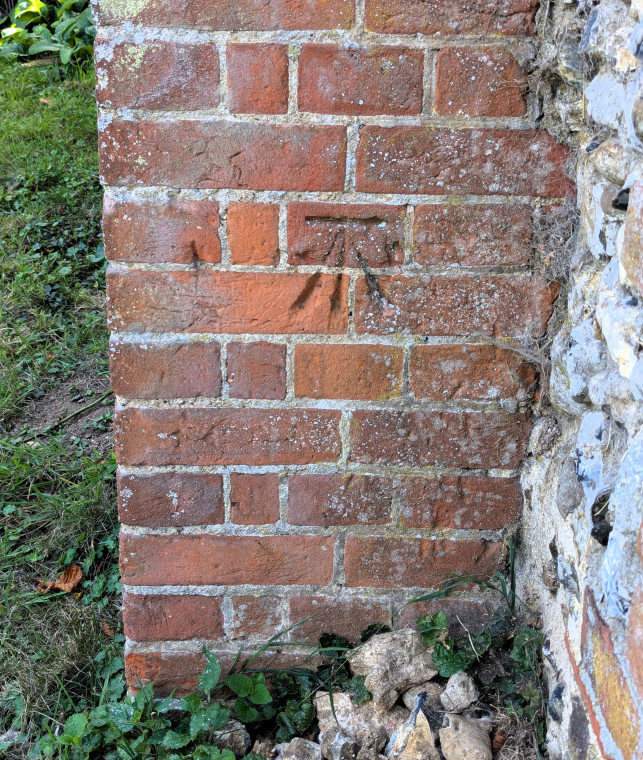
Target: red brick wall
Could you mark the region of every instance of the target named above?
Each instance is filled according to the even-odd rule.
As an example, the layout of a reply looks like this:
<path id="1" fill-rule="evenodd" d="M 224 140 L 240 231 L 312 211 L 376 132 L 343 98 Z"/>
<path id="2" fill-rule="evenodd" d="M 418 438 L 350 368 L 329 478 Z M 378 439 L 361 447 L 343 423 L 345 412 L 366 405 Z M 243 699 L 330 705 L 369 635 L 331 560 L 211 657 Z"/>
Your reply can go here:
<path id="1" fill-rule="evenodd" d="M 290 638 L 311 640 L 324 628 L 355 636 L 369 622 L 389 620 L 391 611 L 419 589 L 437 586 L 451 572 L 491 573 L 500 561 L 503 528 L 519 519 L 522 499 L 516 476 L 531 428 L 527 406 L 537 384 L 534 369 L 518 354 L 497 345 L 543 335 L 557 290 L 530 271 L 532 222 L 545 206 L 571 190 L 563 169 L 566 153 L 550 136 L 533 128 L 523 66 L 525 38 L 532 34 L 536 0 L 471 0 L 439 4 L 394 0 L 197 0 L 102 0 L 96 54 L 105 214 L 112 377 L 118 400 L 116 427 L 129 678 L 153 678 L 163 687 L 192 682 L 200 664 L 201 641 L 222 652 L 266 637 L 316 611 L 318 616 Z"/>

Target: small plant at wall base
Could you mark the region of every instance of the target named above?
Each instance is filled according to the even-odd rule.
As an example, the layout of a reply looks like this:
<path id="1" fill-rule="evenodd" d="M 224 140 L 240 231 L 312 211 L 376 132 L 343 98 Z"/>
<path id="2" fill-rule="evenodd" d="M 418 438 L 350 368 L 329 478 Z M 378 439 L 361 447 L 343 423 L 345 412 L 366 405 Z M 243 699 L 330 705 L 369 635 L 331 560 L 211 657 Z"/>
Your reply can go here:
<path id="1" fill-rule="evenodd" d="M 5 25 L 0 34 L 0 58 L 35 58 L 56 54 L 64 66 L 90 63 L 93 53 L 93 45 L 96 33 L 88 0 L 66 0 L 49 4 L 45 3 L 40 0 L 20 0 L 4 21 Z"/>

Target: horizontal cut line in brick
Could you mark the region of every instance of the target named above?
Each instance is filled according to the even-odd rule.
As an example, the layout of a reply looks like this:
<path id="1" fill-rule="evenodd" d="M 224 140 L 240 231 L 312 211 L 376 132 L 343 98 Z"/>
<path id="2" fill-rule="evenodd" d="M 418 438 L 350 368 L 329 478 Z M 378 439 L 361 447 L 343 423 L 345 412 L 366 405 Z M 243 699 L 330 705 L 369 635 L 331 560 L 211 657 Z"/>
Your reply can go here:
<path id="1" fill-rule="evenodd" d="M 492 414 L 506 411 L 511 412 L 518 408 L 519 402 L 513 399 L 498 402 L 494 401 L 471 401 L 429 402 L 416 399 L 411 394 L 384 401 L 338 400 L 295 397 L 277 401 L 230 398 L 171 398 L 166 399 L 134 398 L 117 397 L 118 407 L 136 409 L 158 409 L 167 410 L 190 409 L 239 409 L 276 410 L 299 409 L 334 410 L 349 412 L 360 410 L 416 410 L 439 412 L 476 412 Z"/>
<path id="2" fill-rule="evenodd" d="M 215 43 L 225 46 L 228 42 L 264 44 L 274 42 L 292 45 L 303 45 L 312 42 L 333 44 L 344 43 L 346 35 L 336 30 L 296 31 L 283 30 L 255 31 L 212 31 L 174 27 L 159 27 L 140 25 L 134 26 L 128 22 L 123 24 L 115 23 L 101 23 L 101 34 L 108 40 L 137 41 L 137 36 L 144 35 L 146 41 L 162 41 L 200 44 Z M 403 46 L 419 50 L 466 46 L 498 46 L 510 48 L 525 40 L 525 36 L 499 36 L 479 34 L 463 34 L 452 36 L 380 33 L 369 30 L 367 34 L 362 34 L 354 30 L 350 30 L 351 39 L 369 44 Z"/>
<path id="3" fill-rule="evenodd" d="M 281 466 L 275 465 L 252 466 L 248 465 L 218 465 L 206 466 L 184 465 L 163 465 L 159 466 L 139 465 L 119 465 L 119 471 L 125 474 L 184 473 L 218 474 L 235 472 L 251 474 L 276 473 L 292 474 L 296 473 L 311 474 L 343 474 L 386 475 L 390 476 L 401 475 L 419 476 L 428 478 L 446 476 L 485 476 L 497 478 L 513 478 L 519 475 L 519 470 L 501 469 L 419 467 L 407 466 L 401 467 L 381 465 L 364 465 L 359 463 L 349 462 L 343 467 L 339 468 L 336 464 L 292 465 Z"/>
<path id="4" fill-rule="evenodd" d="M 434 541 L 444 540 L 455 541 L 484 540 L 496 541 L 502 538 L 505 528 L 493 530 L 424 529 L 420 528 L 402 529 L 398 522 L 374 525 L 338 525 L 330 526 L 298 525 L 280 522 L 274 525 L 244 525 L 228 522 L 212 525 L 187 525 L 176 528 L 170 527 L 153 527 L 148 528 L 137 525 L 121 524 L 122 535 L 141 536 L 178 536 L 259 537 L 312 536 L 330 536 L 337 537 L 349 535 L 379 537 L 391 537 L 391 530 L 395 529 L 395 537 L 410 540 L 418 538 Z"/>
<path id="5" fill-rule="evenodd" d="M 314 274 L 318 272 L 328 274 L 344 274 L 357 277 L 363 276 L 363 269 L 356 267 L 336 266 L 281 264 L 274 266 L 210 264 L 201 262 L 196 265 L 175 263 L 142 263 L 118 259 L 117 267 L 125 271 L 175 272 L 214 271 L 237 272 L 246 274 L 259 273 L 274 273 L 278 272 Z M 383 267 L 379 267 L 373 271 L 375 275 L 423 275 L 453 277 L 464 275 L 487 275 L 492 274 L 521 275 L 529 275 L 532 271 L 528 265 L 505 266 L 499 265 L 480 266 L 446 265 L 422 266 L 415 263 L 407 263 Z"/>
<path id="6" fill-rule="evenodd" d="M 178 198 L 186 200 L 241 201 L 250 201 L 288 204 L 297 201 L 333 203 L 377 204 L 413 206 L 452 203 L 465 205 L 529 205 L 536 209 L 565 204 L 565 199 L 506 194 L 490 195 L 481 195 L 472 193 L 441 195 L 426 193 L 383 193 L 361 192 L 353 190 L 324 191 L 251 190 L 230 188 L 220 189 L 178 188 L 172 189 L 162 185 L 116 185 L 104 184 L 106 194 L 116 200 L 160 200 L 167 201 Z"/>
<path id="7" fill-rule="evenodd" d="M 491 129 L 534 130 L 538 124 L 528 115 L 521 117 L 506 117 L 488 116 L 484 117 L 442 116 L 434 114 L 422 113 L 412 116 L 367 115 L 351 116 L 301 111 L 277 115 L 259 114 L 233 114 L 219 106 L 215 109 L 211 108 L 184 110 L 154 110 L 130 108 L 113 108 L 103 107 L 99 110 L 102 116 L 114 119 L 134 119 L 142 123 L 153 123 L 171 121 L 197 122 L 206 124 L 210 122 L 224 122 L 228 124 L 258 124 L 287 126 L 320 125 L 348 126 L 353 124 L 379 126 L 421 126 L 463 131 L 482 128 Z"/>

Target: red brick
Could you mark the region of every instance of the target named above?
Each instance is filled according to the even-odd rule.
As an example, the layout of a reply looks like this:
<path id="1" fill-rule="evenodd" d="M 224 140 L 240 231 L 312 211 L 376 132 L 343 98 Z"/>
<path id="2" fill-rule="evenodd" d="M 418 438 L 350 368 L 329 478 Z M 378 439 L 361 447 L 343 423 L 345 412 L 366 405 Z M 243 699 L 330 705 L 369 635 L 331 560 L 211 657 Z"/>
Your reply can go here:
<path id="1" fill-rule="evenodd" d="M 603 619 L 591 591 L 586 589 L 583 617 L 581 649 L 582 655 L 582 664 L 586 670 L 594 690 L 597 704 L 613 740 L 623 755 L 624 760 L 634 760 L 638 743 L 640 722 L 627 679 L 621 668 L 615 653 L 609 628 Z"/>
<path id="2" fill-rule="evenodd" d="M 485 400 L 516 399 L 524 402 L 531 397 L 537 376 L 533 366 L 516 352 L 502 349 L 492 346 L 468 345 L 457 346 L 437 345 L 412 346 L 409 371 L 410 390 L 417 399 L 436 401 L 444 401 L 456 399 Z"/>
<path id="3" fill-rule="evenodd" d="M 288 230 L 289 264 L 322 264 L 326 266 L 364 267 L 375 268 L 395 265 L 404 263 L 404 224 L 406 216 L 406 206 L 351 204 L 331 204 L 308 202 L 293 202 L 288 207 Z"/>
<path id="4" fill-rule="evenodd" d="M 279 520 L 279 479 L 277 473 L 256 474 L 232 473 L 230 477 L 231 499 L 231 519 L 234 524 L 256 525 L 274 523 Z"/>
<path id="5" fill-rule="evenodd" d="M 125 107 L 129 108 L 169 110 L 195 110 L 216 108 L 219 104 L 219 56 L 215 45 L 206 43 L 145 42 L 141 43 L 119 42 L 109 49 L 105 49 L 109 44 L 105 39 L 98 39 L 96 47 L 97 99 L 100 105 L 115 108 Z"/>
<path id="6" fill-rule="evenodd" d="M 416 333 L 433 336 L 468 336 L 473 335 L 519 337 L 539 337 L 544 334 L 558 289 L 537 276 L 511 275 L 465 276 L 441 276 L 422 275 L 410 277 L 377 276 L 377 289 L 364 278 L 358 279 L 356 287 L 355 322 L 358 333 L 397 334 Z"/>
<path id="7" fill-rule="evenodd" d="M 228 208 L 227 219 L 227 235 L 231 258 L 231 264 L 236 265 L 255 265 L 274 266 L 279 262 L 279 206 L 275 204 L 259 203 L 243 203 L 231 202 Z"/>
<path id="8" fill-rule="evenodd" d="M 296 345 L 295 350 L 295 395 L 299 397 L 337 399 L 384 400 L 400 396 L 402 391 L 402 377 L 403 353 L 401 349 L 389 346 L 356 345 L 348 344 L 329 344 L 321 345 Z"/>
<path id="9" fill-rule="evenodd" d="M 218 524 L 224 522 L 223 487 L 222 476 L 218 474 L 194 473 L 174 473 L 170 472 L 131 474 L 125 473 L 119 469 L 117 473 L 117 479 L 119 494 L 119 517 L 121 522 L 128 525 L 150 527 L 180 527 L 184 526 Z"/>
<path id="10" fill-rule="evenodd" d="M 165 201 L 119 201 L 106 194 L 103 209 L 103 227 L 106 256 L 109 260 L 142 263 L 171 263 L 192 264 L 198 262 L 219 263 L 221 259 L 221 248 L 218 230 L 219 224 L 218 203 L 209 201 L 192 201 L 174 198 Z"/>
<path id="11" fill-rule="evenodd" d="M 198 465 L 259 465 L 315 463 L 336 461 L 341 451 L 339 432 L 340 411 L 299 409 L 289 410 L 208 408 L 166 409 L 130 409 L 118 410 L 116 417 L 116 450 L 119 461 L 132 465 L 166 465 L 175 464 Z"/>
<path id="12" fill-rule="evenodd" d="M 357 49 L 327 44 L 304 44 L 299 59 L 299 110 L 307 112 L 350 115 L 402 115 L 419 114 L 422 110 L 424 51 L 392 46 L 375 46 Z"/>
<path id="13" fill-rule="evenodd" d="M 470 116 L 474 117 L 495 116 L 521 117 L 527 113 L 525 95 L 527 84 L 525 73 L 511 52 L 503 48 L 493 47 L 476 48 L 466 47 L 452 47 L 438 51 L 436 66 L 436 89 L 434 109 L 437 114 L 448 116 Z"/>
<path id="14" fill-rule="evenodd" d="M 352 413 L 351 430 L 351 460 L 367 464 L 386 464 L 390 465 L 483 468 L 515 468 L 519 466 L 524 455 L 530 428 L 529 416 L 523 415 L 472 413 L 375 410 L 357 410 Z"/>
<path id="15" fill-rule="evenodd" d="M 286 345 L 263 342 L 255 343 L 229 343 L 227 349 L 227 378 L 231 397 L 246 399 L 284 399 L 286 394 Z"/>
<path id="16" fill-rule="evenodd" d="M 223 616 L 221 608 L 222 597 L 187 595 L 174 596 L 170 595 L 155 595 L 123 593 L 123 619 L 126 637 L 138 641 L 163 641 L 197 639 L 214 640 L 223 636 Z"/>
<path id="17" fill-rule="evenodd" d="M 346 583 L 348 587 L 402 588 L 411 587 L 434 588 L 439 586 L 453 573 L 464 572 L 483 577 L 489 577 L 497 568 L 503 544 L 480 541 L 459 541 L 348 536 L 346 540 L 345 557 Z"/>
<path id="18" fill-rule="evenodd" d="M 474 129 L 461 130 L 445 129 L 428 129 L 422 126 L 399 126 L 395 127 L 367 126 L 361 129 L 357 157 L 357 190 L 362 192 L 383 193 L 475 194 L 480 195 L 511 194 L 528 196 L 563 197 L 574 194 L 573 185 L 564 172 L 564 165 L 570 152 L 545 131 L 499 129 L 494 130 Z"/>
<path id="19" fill-rule="evenodd" d="M 177 344 L 166 344 L 148 343 L 138 344 L 124 343 L 112 338 L 110 345 L 110 377 L 113 390 L 119 396 L 143 399 L 158 399 L 208 397 L 219 397 L 221 392 L 220 346 L 216 342 L 197 342 Z"/>
<path id="20" fill-rule="evenodd" d="M 322 526 L 341 525 L 382 524 L 390 523 L 392 518 L 392 492 L 390 480 L 384 477 L 366 476 L 356 476 L 352 474 L 342 475 L 293 475 L 289 478 L 288 493 L 288 522 L 293 525 L 315 525 Z"/>
<path id="21" fill-rule="evenodd" d="M 283 622 L 283 598 L 275 596 L 238 596 L 232 598 L 233 612 L 233 639 L 253 639 L 265 642 L 287 627 Z"/>
<path id="22" fill-rule="evenodd" d="M 169 0 L 156 0 L 150 3 L 134 5 L 111 0 L 102 0 L 100 7 L 100 23 L 107 24 L 129 19 L 147 26 L 189 28 L 229 31 L 242 31 L 347 29 L 352 26 L 354 19 L 354 0 L 234 0 Z"/>
<path id="23" fill-rule="evenodd" d="M 115 120 L 105 127 L 99 138 L 102 178 L 106 184 L 131 186 L 150 185 L 190 188 L 226 188 L 252 190 L 330 191 L 343 189 L 346 158 L 346 129 L 340 126 L 298 126 L 255 123 L 168 120 L 164 121 L 144 122 Z"/>
<path id="24" fill-rule="evenodd" d="M 295 535 L 279 536 L 154 535 L 142 536 L 122 534 L 120 560 L 123 582 L 132 585 L 219 585 L 224 586 L 248 584 L 259 585 L 277 585 L 326 584 L 330 582 L 333 568 L 333 539 L 328 537 Z"/>
<path id="25" fill-rule="evenodd" d="M 348 317 L 347 299 L 348 277 L 341 274 L 257 273 L 206 271 L 161 272 L 121 271 L 108 272 L 108 315 L 111 329 L 133 332 L 244 333 L 248 332 L 281 334 L 312 333 L 340 334 L 346 332 Z"/>
<path id="26" fill-rule="evenodd" d="M 175 691 L 177 697 L 196 691 L 200 676 L 206 664 L 205 656 L 201 653 L 185 652 L 152 652 L 148 653 L 128 653 L 125 657 L 125 675 L 128 686 L 135 691 L 148 684 L 153 682 L 155 696 L 166 696 Z M 230 664 L 233 657 L 229 657 Z"/>
<path id="27" fill-rule="evenodd" d="M 295 596 L 290 598 L 290 624 L 294 625 L 308 617 L 314 617 L 296 628 L 290 635 L 293 642 L 317 642 L 322 633 L 333 633 L 347 638 L 354 644 L 360 644 L 360 633 L 370 625 L 376 623 L 390 626 L 391 622 L 390 602 L 378 601 L 367 598 L 349 597 L 340 598 L 317 596 Z"/>
<path id="28" fill-rule="evenodd" d="M 499 530 L 515 522 L 520 517 L 522 509 L 522 495 L 519 480 L 468 476 L 445 476 L 438 478 L 404 478 L 398 493 L 400 500 L 400 520 L 408 528 L 430 529 Z"/>
<path id="29" fill-rule="evenodd" d="M 367 29 L 378 32 L 400 34 L 419 34 L 449 36 L 462 34 L 517 35 L 530 35 L 535 33 L 534 18 L 539 5 L 538 0 L 459 0 L 450 3 L 434 2 L 429 3 L 423 0 L 366 0 L 366 23 Z"/>
<path id="30" fill-rule="evenodd" d="M 640 583 L 634 594 L 630 609 L 627 627 L 627 657 L 634 685 L 638 692 L 639 698 L 643 698 L 643 583 Z"/>
<path id="31" fill-rule="evenodd" d="M 416 207 L 415 215 L 414 246 L 416 263 L 427 266 L 450 264 L 464 266 L 520 265 L 529 263 L 531 251 L 531 210 L 528 206 L 517 204 L 507 205 L 451 204 L 420 206 Z"/>
<path id="32" fill-rule="evenodd" d="M 418 618 L 425 615 L 433 615 L 439 612 L 444 612 L 447 617 L 450 635 L 457 640 L 467 636 L 468 632 L 477 633 L 487 628 L 494 618 L 498 611 L 498 604 L 490 601 L 484 602 L 442 598 L 434 601 L 411 604 L 403 608 L 398 621 L 398 628 L 414 627 Z"/>
<path id="33" fill-rule="evenodd" d="M 227 49 L 228 83 L 228 108 L 233 113 L 284 114 L 288 111 L 288 63 L 287 46 L 280 44 L 228 44 Z"/>

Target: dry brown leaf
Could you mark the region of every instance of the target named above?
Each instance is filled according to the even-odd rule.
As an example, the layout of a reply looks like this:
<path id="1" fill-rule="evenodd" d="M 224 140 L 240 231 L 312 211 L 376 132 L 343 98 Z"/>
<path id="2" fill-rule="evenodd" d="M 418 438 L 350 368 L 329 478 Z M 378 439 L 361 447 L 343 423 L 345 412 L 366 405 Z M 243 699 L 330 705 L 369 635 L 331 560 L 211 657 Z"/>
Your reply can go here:
<path id="1" fill-rule="evenodd" d="M 48 105 L 53 105 L 54 101 L 53 100 L 41 97 L 40 96 L 39 101 L 40 103 Z"/>
<path id="2" fill-rule="evenodd" d="M 101 628 L 104 634 L 110 639 L 114 637 L 115 632 L 113 628 L 105 621 L 101 621 Z"/>
<path id="3" fill-rule="evenodd" d="M 71 564 L 55 581 L 43 582 L 42 579 L 37 579 L 37 591 L 44 593 L 51 591 L 62 591 L 67 593 L 71 593 L 75 591 L 83 579 L 83 573 L 81 568 L 76 564 Z"/>

